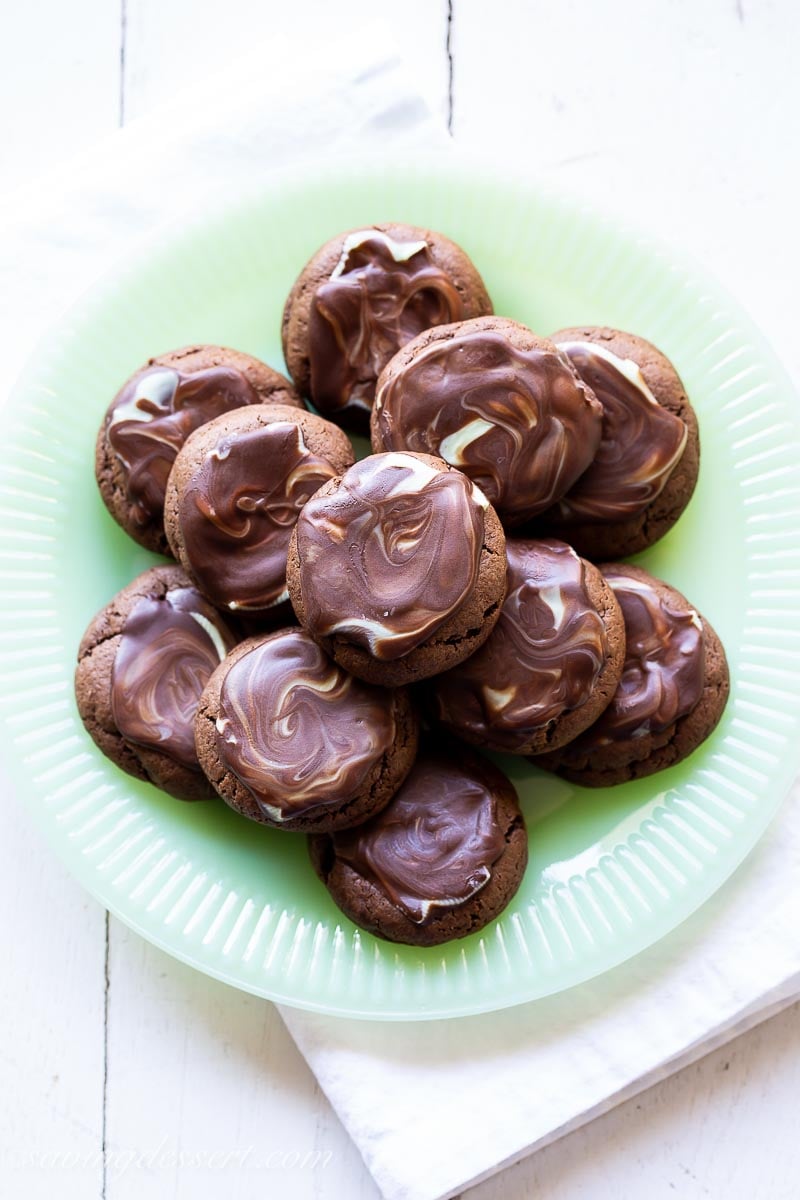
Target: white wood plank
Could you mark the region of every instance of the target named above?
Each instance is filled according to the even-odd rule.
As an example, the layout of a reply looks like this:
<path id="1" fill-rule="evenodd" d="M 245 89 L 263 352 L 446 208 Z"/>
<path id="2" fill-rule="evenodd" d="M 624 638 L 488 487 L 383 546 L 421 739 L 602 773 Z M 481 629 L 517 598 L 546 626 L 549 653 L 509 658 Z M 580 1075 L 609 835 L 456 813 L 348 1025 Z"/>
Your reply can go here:
<path id="1" fill-rule="evenodd" d="M 107 1141 L 109 1150 L 107 1200 L 201 1200 L 248 1200 L 252 1197 L 279 1196 L 284 1200 L 379 1200 L 378 1192 L 281 1023 L 274 1006 L 202 976 L 165 955 L 113 921 L 110 964 Z"/>
<path id="2" fill-rule="evenodd" d="M 795 1006 L 644 1093 L 491 1180 L 465 1193 L 462 1200 L 521 1200 L 540 1196 L 552 1200 L 639 1200 L 749 1200 L 752 1196 L 778 1200 L 795 1200 L 800 1176 L 800 1149 L 795 1130 L 794 1107 L 800 1081 L 800 1006 Z"/>
<path id="3" fill-rule="evenodd" d="M 102 134 L 112 130 L 118 125 L 120 100 L 120 0 L 72 0 L 65 4 L 52 0 L 46 3 L 4 3 L 0 41 L 0 85 L 2 89 L 2 153 L 0 157 L 0 184 L 5 192 L 33 173 L 45 172 L 91 144 Z"/>
<path id="4" fill-rule="evenodd" d="M 0 1032 L 0 1193 L 10 1197 L 23 1197 L 27 1200 L 52 1200 L 54 1193 L 66 1200 L 87 1200 L 101 1195 L 104 1032 L 104 982 L 105 912 L 74 882 L 43 840 L 43 836 L 8 785 L 3 788 L 3 835 L 0 841 L 0 959 L 0 1011 L 3 1015 Z"/>
<path id="5" fill-rule="evenodd" d="M 49 1200 L 55 1193 L 67 1200 L 101 1196 L 104 1069 L 105 913 L 68 875 L 4 780 L 4 822 L 0 850 L 0 903 L 4 916 L 0 932 L 0 1012 L 0 1127 L 2 1131 L 2 1193 L 34 1200 Z M 4 114 L 0 183 L 5 195 L 34 174 L 53 167 L 117 126 L 119 107 L 120 16 L 118 6 L 103 0 L 71 0 L 70 4 L 5 5 L 0 43 L 0 109 Z"/>
<path id="6" fill-rule="evenodd" d="M 562 179 L 585 200 L 611 208 L 660 233 L 706 263 L 749 307 L 791 368 L 800 370 L 800 354 L 794 329 L 794 282 L 800 269 L 800 241 L 794 232 L 800 166 L 795 148 L 800 100 L 800 74 L 796 69 L 800 8 L 790 0 L 756 4 L 748 0 L 678 0 L 660 5 L 618 0 L 611 6 L 587 0 L 562 0 L 557 4 L 531 3 L 527 0 L 495 0 L 490 20 L 482 0 L 453 0 L 454 136 L 465 142 L 483 142 L 518 165 Z"/>
<path id="7" fill-rule="evenodd" d="M 127 0 L 127 28 L 125 66 L 125 102 L 126 120 L 145 113 L 180 88 L 196 86 L 205 93 L 214 86 L 214 70 L 260 42 L 264 48 L 264 71 L 269 72 L 271 50 L 287 36 L 300 48 L 306 40 L 318 45 L 383 17 L 389 22 L 391 42 L 387 48 L 401 51 L 416 74 L 419 87 L 433 109 L 446 120 L 448 85 L 446 48 L 447 26 L 447 0 L 405 0 L 401 14 L 384 10 L 372 0 L 350 0 L 334 5 L 325 0 L 308 0 L 298 5 L 265 0 L 229 0 L 224 4 L 199 4 L 194 0 Z M 303 89 L 303 64 L 301 52 L 297 56 L 297 88 Z"/>

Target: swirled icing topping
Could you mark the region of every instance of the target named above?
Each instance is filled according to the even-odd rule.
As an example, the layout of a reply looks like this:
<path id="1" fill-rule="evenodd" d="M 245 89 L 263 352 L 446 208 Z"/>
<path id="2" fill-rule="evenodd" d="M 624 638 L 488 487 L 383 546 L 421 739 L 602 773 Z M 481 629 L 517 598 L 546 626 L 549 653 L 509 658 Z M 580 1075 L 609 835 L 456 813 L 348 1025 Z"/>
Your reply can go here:
<path id="1" fill-rule="evenodd" d="M 603 406 L 602 438 L 593 462 L 559 504 L 561 515 L 567 519 L 594 522 L 617 521 L 640 514 L 658 497 L 683 454 L 688 437 L 688 428 L 680 418 L 659 404 L 646 383 L 637 364 L 631 360 L 623 359 L 597 343 L 565 341 L 557 343 L 570 359 L 581 377 L 594 391 Z"/>
<path id="2" fill-rule="evenodd" d="M 461 320 L 464 310 L 462 298 L 452 282 L 434 262 L 427 241 L 399 241 L 376 229 L 365 229 L 346 237 L 340 259 L 329 279 L 318 286 L 311 305 L 309 332 L 309 352 L 312 400 L 319 410 L 328 414 L 352 407 L 370 411 L 377 376 L 398 349 L 427 327 Z"/>
<path id="3" fill-rule="evenodd" d="M 483 540 L 486 499 L 462 473 L 440 469 L 411 454 L 395 453 L 370 456 L 348 469 L 335 493 L 310 500 L 297 523 L 297 543 L 300 562 L 300 587 L 306 611 L 305 625 L 317 636 L 340 634 L 384 661 L 399 659 L 428 639 L 463 603 L 477 582 Z"/>
<path id="4" fill-rule="evenodd" d="M 329 462 L 308 450 L 299 424 L 279 420 L 253 430 L 222 438 L 205 456 L 201 465 L 180 498 L 179 520 L 190 569 L 204 592 L 218 605 L 232 609 L 264 609 L 286 600 L 286 559 L 292 531 L 304 503 L 337 472 Z"/>
<path id="5" fill-rule="evenodd" d="M 110 406 L 105 418 L 108 440 L 124 471 L 126 490 L 133 520 L 143 528 L 162 520 L 167 479 L 178 452 L 192 432 L 218 415 L 245 405 L 259 403 L 259 396 L 247 378 L 238 370 L 228 367 L 214 367 L 187 374 L 166 367 L 154 366 L 140 371 L 126 383 Z"/>
<path id="6" fill-rule="evenodd" d="M 222 684 L 216 728 L 216 747 L 221 761 L 249 791 L 265 814 L 277 822 L 328 806 L 339 806 L 356 797 L 370 771 L 394 743 L 396 728 L 394 693 L 357 681 L 329 659 L 308 634 L 295 628 L 267 637 L 231 666 Z"/>
<path id="7" fill-rule="evenodd" d="M 415 924 L 424 925 L 445 909 L 465 904 L 490 882 L 493 866 L 506 848 L 505 834 L 498 821 L 495 786 L 473 757 L 466 768 L 450 758 L 428 755 L 419 758 L 405 782 L 388 806 L 365 824 L 332 835 L 334 855 L 372 883 Z"/>
<path id="8" fill-rule="evenodd" d="M 452 338 L 434 340 L 391 378 L 383 382 L 376 396 L 377 418 L 372 422 L 380 449 L 436 453 L 471 477 L 503 515 L 521 520 L 541 512 L 554 503 L 591 463 L 601 438 L 602 407 L 560 354 L 550 349 L 519 350 L 501 331 L 489 330 L 468 322 Z"/>
<path id="9" fill-rule="evenodd" d="M 703 694 L 705 671 L 705 643 L 703 625 L 699 615 L 680 594 L 659 581 L 649 582 L 621 567 L 603 568 L 605 577 L 613 589 L 623 611 L 626 633 L 626 655 L 620 683 L 610 705 L 576 743 L 583 750 L 663 732 L 693 710 Z"/>
<path id="10" fill-rule="evenodd" d="M 194 587 L 172 589 L 162 597 L 145 597 L 138 600 L 126 619 L 112 667 L 111 704 L 113 718 L 119 732 L 127 741 L 156 750 L 184 766 L 199 771 L 194 738 L 194 720 L 200 696 L 212 672 L 236 641 L 216 612 Z"/>
<path id="11" fill-rule="evenodd" d="M 536 731 L 588 701 L 609 652 L 605 627 L 587 592 L 584 563 L 567 544 L 553 540 L 530 541 L 508 540 L 507 545 L 507 593 L 498 622 L 486 643 L 464 663 L 433 680 L 435 714 L 456 732 L 470 732 L 494 750 L 520 751 Z"/>

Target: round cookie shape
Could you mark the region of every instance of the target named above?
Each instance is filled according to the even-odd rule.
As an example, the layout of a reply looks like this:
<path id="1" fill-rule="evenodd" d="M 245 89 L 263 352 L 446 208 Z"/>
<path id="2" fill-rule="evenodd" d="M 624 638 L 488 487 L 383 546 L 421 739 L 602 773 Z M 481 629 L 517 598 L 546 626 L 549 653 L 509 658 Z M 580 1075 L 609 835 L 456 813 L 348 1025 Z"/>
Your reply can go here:
<path id="1" fill-rule="evenodd" d="M 196 744 L 201 765 L 226 803 L 245 817 L 282 829 L 327 832 L 363 822 L 387 804 L 410 770 L 416 754 L 418 723 L 406 690 L 390 691 L 360 682 L 329 659 L 315 641 L 301 629 L 291 628 L 241 643 L 212 676 L 201 699 L 196 720 Z"/>
<path id="2" fill-rule="evenodd" d="M 626 627 L 626 654 L 621 679 L 614 697 L 596 722 L 573 741 L 557 751 L 532 758 L 532 762 L 585 786 L 606 786 L 650 775 L 683 760 L 706 739 L 716 726 L 724 710 L 729 692 L 729 675 L 724 650 L 713 628 L 676 589 L 629 564 L 607 564 L 600 568 L 620 603 Z"/>
<path id="3" fill-rule="evenodd" d="M 527 861 L 527 834 L 514 787 L 498 768 L 474 753 L 452 746 L 449 750 L 423 751 L 402 787 L 379 815 L 352 830 L 309 839 L 312 862 L 335 902 L 355 924 L 389 941 L 425 946 L 438 945 L 481 929 L 507 906 L 520 884 Z"/>
<path id="4" fill-rule="evenodd" d="M 581 559 L 565 542 L 509 539 L 507 543 L 507 589 L 499 620 L 485 644 L 463 664 L 431 681 L 431 711 L 458 738 L 491 751 L 533 755 L 563 745 L 592 724 L 611 700 L 619 683 L 625 654 L 625 629 L 621 609 L 610 587 L 595 566 Z"/>
<path id="5" fill-rule="evenodd" d="M 96 442 L 95 471 L 101 495 L 110 513 L 134 540 L 157 553 L 170 554 L 163 526 L 164 498 L 168 476 L 176 456 L 190 434 L 210 419 L 245 405 L 279 403 L 302 409 L 302 402 L 286 378 L 251 355 L 220 346 L 188 346 L 150 360 L 123 385 L 107 411 Z"/>
<path id="6" fill-rule="evenodd" d="M 554 344 L 508 318 L 489 316 L 426 330 L 397 353 L 380 375 L 371 421 L 372 444 L 374 451 L 407 450 L 438 455 L 477 482 L 507 527 L 520 524 L 547 509 L 565 493 L 590 465 L 600 444 L 603 410 L 593 393 Z"/>
<path id="7" fill-rule="evenodd" d="M 398 349 L 426 328 L 492 312 L 492 306 L 481 277 L 463 250 L 439 233 L 403 224 L 390 223 L 368 226 L 342 233 L 325 244 L 306 265 L 287 298 L 283 319 L 283 344 L 285 360 L 298 388 L 322 414 L 359 430 L 366 430 L 378 375 Z"/>
<path id="8" fill-rule="evenodd" d="M 326 482 L 344 471 L 353 462 L 353 450 L 343 431 L 313 414 L 280 405 L 247 407 L 218 417 L 193 433 L 179 454 L 168 482 L 165 506 L 165 527 L 172 551 L 203 593 L 217 606 L 233 612 L 264 613 L 286 602 L 286 556 L 292 529 L 305 502 Z"/>
<path id="9" fill-rule="evenodd" d="M 499 519 L 478 488 L 467 477 L 433 456 L 397 452 L 371 456 L 355 464 L 341 477 L 325 485 L 304 508 L 291 538 L 286 579 L 297 619 L 335 660 L 357 677 L 385 686 L 397 686 L 433 675 L 463 660 L 483 643 L 498 617 L 505 588 L 505 542 Z"/>
<path id="10" fill-rule="evenodd" d="M 637 553 L 658 541 L 677 521 L 693 494 L 699 470 L 699 436 L 696 416 L 673 364 L 654 346 L 641 337 L 605 327 L 590 326 L 560 330 L 552 336 L 585 381 L 592 387 L 604 409 L 602 440 L 592 465 L 555 507 L 543 515 L 540 528 L 566 539 L 582 554 L 596 562 Z"/>
<path id="11" fill-rule="evenodd" d="M 221 616 L 200 594 L 182 569 L 175 565 L 150 568 L 119 593 L 91 622 L 80 645 L 75 680 L 77 706 L 86 728 L 103 753 L 130 775 L 148 781 L 181 800 L 207 799 L 215 794 L 198 764 L 194 741 L 194 718 L 204 685 L 237 640 Z"/>

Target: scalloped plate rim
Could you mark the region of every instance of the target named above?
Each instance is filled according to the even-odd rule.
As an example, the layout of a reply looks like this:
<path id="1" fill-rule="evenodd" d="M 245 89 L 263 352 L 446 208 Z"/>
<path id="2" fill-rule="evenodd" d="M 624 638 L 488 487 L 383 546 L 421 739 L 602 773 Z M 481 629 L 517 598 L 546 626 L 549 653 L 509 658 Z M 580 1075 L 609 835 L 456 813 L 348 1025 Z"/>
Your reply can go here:
<path id="1" fill-rule="evenodd" d="M 784 757 L 768 802 L 747 820 L 753 837 L 726 861 L 724 871 L 709 870 L 703 886 L 696 886 L 677 918 L 664 912 L 613 960 L 597 970 L 591 956 L 571 972 L 562 970 L 551 986 L 540 979 L 527 996 L 497 997 L 491 1004 L 449 1003 L 446 1013 L 433 1010 L 366 1010 L 305 999 L 220 968 L 167 937 L 160 937 L 114 889 L 112 881 L 97 871 L 93 863 L 59 840 L 58 826 L 45 802 L 28 806 L 47 839 L 85 889 L 127 926 L 172 956 L 206 974 L 258 996 L 311 1011 L 332 1015 L 387 1020 L 425 1020 L 495 1011 L 566 990 L 629 960 L 676 928 L 706 902 L 726 882 L 760 839 L 788 792 L 800 761 L 800 744 L 793 755 Z M 49 355 L 75 322 L 79 326 L 100 309 L 106 296 L 115 294 L 135 274 L 143 252 L 155 254 L 179 237 L 188 239 L 193 232 L 243 210 L 285 185 L 299 186 L 333 169 L 338 175 L 347 171 L 347 159 L 304 165 L 275 172 L 268 186 L 261 184 L 238 194 L 235 200 L 212 198 L 186 221 L 170 222 L 141 240 L 83 293 L 71 308 L 42 336 L 11 392 L 11 403 L 27 394 L 41 368 L 40 357 Z M 559 203 L 575 218 L 608 224 L 613 231 L 669 264 L 679 275 L 699 282 L 720 306 L 732 313 L 739 329 L 743 329 L 756 354 L 787 396 L 794 395 L 793 385 L 771 346 L 747 312 L 709 274 L 686 254 L 629 220 L 615 218 L 611 210 L 578 199 L 576 192 L 515 170 L 513 183 L 533 198 Z M 415 155 L 414 166 L 438 174 L 451 173 L 468 183 L 479 162 L 485 171 L 486 159 L 450 150 L 441 161 L 429 155 Z M 27 781 L 24 761 L 15 756 L 7 770 L 23 797 Z M 388 155 L 379 159 L 400 171 Z M 358 170 L 367 170 L 363 160 L 357 160 Z M 800 426 L 795 413 L 795 437 Z"/>

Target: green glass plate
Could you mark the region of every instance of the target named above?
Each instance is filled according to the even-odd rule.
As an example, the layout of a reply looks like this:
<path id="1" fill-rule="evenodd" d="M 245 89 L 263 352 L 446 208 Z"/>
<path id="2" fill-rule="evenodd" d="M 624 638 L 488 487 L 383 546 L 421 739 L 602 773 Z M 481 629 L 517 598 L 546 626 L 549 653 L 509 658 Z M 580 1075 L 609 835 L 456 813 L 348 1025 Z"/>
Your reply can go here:
<path id="1" fill-rule="evenodd" d="M 798 411 L 788 380 L 748 318 L 718 288 L 652 240 L 530 183 L 449 161 L 328 167 L 276 177 L 270 189 L 194 215 L 189 223 L 150 244 L 82 302 L 42 344 L 11 403 L 0 482 L 3 662 L 0 692 L 9 764 L 17 788 L 79 880 L 116 915 L 151 941 L 202 971 L 274 1000 L 331 1013 L 396 1019 L 449 1016 L 495 1009 L 564 989 L 621 962 L 674 928 L 722 884 L 760 837 L 796 773 L 800 740 L 800 500 Z M 703 455 L 698 491 L 674 531 L 638 560 L 685 592 L 712 621 L 727 647 L 733 683 L 731 700 L 717 733 L 687 761 L 658 776 L 606 791 L 580 790 L 510 758 L 503 762 L 519 790 L 530 832 L 530 864 L 519 894 L 499 920 L 464 941 L 423 951 L 382 943 L 344 919 L 310 869 L 302 836 L 261 829 L 217 803 L 183 805 L 122 774 L 101 756 L 82 729 L 72 698 L 73 663 L 81 633 L 96 610 L 154 559 L 115 527 L 99 499 L 93 477 L 93 443 L 103 411 L 122 380 L 150 355 L 195 340 L 238 346 L 280 366 L 279 316 L 289 287 L 311 251 L 340 229 L 387 218 L 441 229 L 465 247 L 485 277 L 497 310 L 545 333 L 567 324 L 604 323 L 634 330 L 656 342 L 676 363 L 699 415 Z"/>

